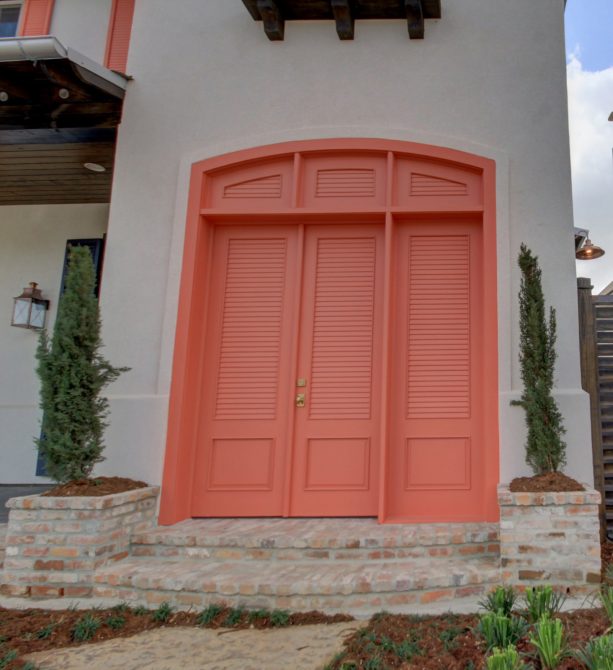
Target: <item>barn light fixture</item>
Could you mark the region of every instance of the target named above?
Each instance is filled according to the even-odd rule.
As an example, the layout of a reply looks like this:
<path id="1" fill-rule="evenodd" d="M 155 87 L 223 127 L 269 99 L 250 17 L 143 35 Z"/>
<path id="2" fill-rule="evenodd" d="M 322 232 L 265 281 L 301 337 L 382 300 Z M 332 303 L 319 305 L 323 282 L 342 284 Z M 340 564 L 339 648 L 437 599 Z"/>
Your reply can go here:
<path id="1" fill-rule="evenodd" d="M 30 282 L 29 286 L 24 288 L 22 294 L 14 298 L 14 303 L 12 320 L 11 325 L 17 327 L 36 330 L 42 329 L 45 325 L 46 313 L 49 307 L 49 301 L 42 298 L 41 292 L 36 282 Z"/>
<path id="2" fill-rule="evenodd" d="M 106 168 L 102 165 L 98 163 L 92 162 L 85 162 L 84 164 L 83 162 L 83 167 L 88 170 L 97 173 L 102 173 L 106 171 Z"/>
<path id="3" fill-rule="evenodd" d="M 576 251 L 576 258 L 580 260 L 592 260 L 600 257 L 604 255 L 605 251 L 600 247 L 593 244 L 589 238 L 586 238 L 584 245 Z"/>

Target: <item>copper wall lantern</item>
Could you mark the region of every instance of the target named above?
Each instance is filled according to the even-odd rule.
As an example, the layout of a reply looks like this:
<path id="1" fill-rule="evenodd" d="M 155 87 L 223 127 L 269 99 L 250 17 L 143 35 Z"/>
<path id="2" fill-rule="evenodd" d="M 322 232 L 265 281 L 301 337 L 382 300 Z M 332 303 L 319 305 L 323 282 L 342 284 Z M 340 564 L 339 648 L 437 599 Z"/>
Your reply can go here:
<path id="1" fill-rule="evenodd" d="M 17 327 L 36 330 L 40 330 L 45 326 L 46 314 L 49 307 L 49 301 L 42 298 L 41 292 L 36 282 L 30 282 L 29 286 L 24 288 L 22 294 L 14 298 L 14 303 L 12 320 L 11 325 Z"/>

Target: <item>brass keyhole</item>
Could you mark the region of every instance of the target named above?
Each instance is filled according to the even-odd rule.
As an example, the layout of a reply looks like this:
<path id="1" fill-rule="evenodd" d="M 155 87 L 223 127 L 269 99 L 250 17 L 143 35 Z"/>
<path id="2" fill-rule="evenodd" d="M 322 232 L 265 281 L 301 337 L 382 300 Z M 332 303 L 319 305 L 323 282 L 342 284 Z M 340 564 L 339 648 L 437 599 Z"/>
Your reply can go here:
<path id="1" fill-rule="evenodd" d="M 296 407 L 303 407 L 305 406 L 306 398 L 306 394 L 304 393 L 298 393 L 296 396 Z"/>

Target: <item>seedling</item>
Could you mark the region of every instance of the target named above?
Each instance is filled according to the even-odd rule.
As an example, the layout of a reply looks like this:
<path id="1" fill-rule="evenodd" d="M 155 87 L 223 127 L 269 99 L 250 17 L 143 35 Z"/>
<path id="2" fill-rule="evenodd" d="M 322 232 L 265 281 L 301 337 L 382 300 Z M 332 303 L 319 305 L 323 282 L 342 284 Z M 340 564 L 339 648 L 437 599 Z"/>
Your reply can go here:
<path id="1" fill-rule="evenodd" d="M 240 623 L 244 613 L 244 608 L 230 608 L 226 617 L 224 621 L 224 626 L 229 627 L 234 627 Z"/>
<path id="2" fill-rule="evenodd" d="M 586 666 L 587 670 L 613 670 L 613 634 L 599 637 L 590 641 L 583 650 L 578 651 L 574 654 L 581 663 Z"/>
<path id="3" fill-rule="evenodd" d="M 0 670 L 3 670 L 8 667 L 11 662 L 15 660 L 18 656 L 17 651 L 13 650 L 9 650 L 3 655 L 5 656 L 0 657 Z"/>
<path id="4" fill-rule="evenodd" d="M 35 636 L 38 639 L 48 639 L 52 634 L 55 628 L 55 624 L 51 623 L 36 631 Z"/>
<path id="5" fill-rule="evenodd" d="M 114 630 L 121 629 L 125 625 L 126 621 L 125 617 L 120 614 L 112 614 L 107 617 L 105 622 L 108 627 Z"/>
<path id="6" fill-rule="evenodd" d="M 603 585 L 599 593 L 599 597 L 601 601 L 602 605 L 606 612 L 610 622 L 613 626 L 613 586 L 607 585 Z"/>
<path id="7" fill-rule="evenodd" d="M 493 648 L 492 655 L 486 659 L 486 664 L 487 670 L 527 670 L 527 666 L 523 662 L 519 654 L 513 645 L 509 645 L 506 649 Z"/>
<path id="8" fill-rule="evenodd" d="M 152 613 L 152 618 L 155 622 L 162 623 L 166 623 L 170 617 L 173 611 L 173 609 L 167 601 L 161 603 L 157 609 Z"/>
<path id="9" fill-rule="evenodd" d="M 475 630 L 476 633 L 484 639 L 488 650 L 495 648 L 506 648 L 510 645 L 514 645 L 526 634 L 528 626 L 524 620 L 514 616 L 508 617 L 502 614 L 489 612 L 481 617 L 480 621 Z"/>
<path id="10" fill-rule="evenodd" d="M 223 611 L 224 607 L 220 605 L 216 604 L 212 604 L 201 611 L 198 616 L 196 621 L 198 625 L 203 626 L 209 625 L 219 614 Z"/>
<path id="11" fill-rule="evenodd" d="M 272 611 L 270 617 L 271 625 L 274 627 L 285 627 L 289 625 L 290 621 L 290 615 L 288 611 L 276 609 Z"/>
<path id="12" fill-rule="evenodd" d="M 566 600 L 566 596 L 560 592 L 555 592 L 551 586 L 540 586 L 533 588 L 527 588 L 525 594 L 525 614 L 529 622 L 533 624 L 541 620 L 544 615 L 552 617 L 560 611 Z"/>
<path id="13" fill-rule="evenodd" d="M 133 609 L 133 613 L 138 616 L 142 616 L 148 614 L 149 610 L 145 607 L 141 605 L 142 606 L 138 606 Z"/>
<path id="14" fill-rule="evenodd" d="M 480 607 L 485 610 L 491 612 L 496 613 L 500 612 L 506 616 L 510 616 L 517 599 L 517 595 L 512 586 L 506 587 L 500 586 L 488 594 L 483 600 L 479 602 Z"/>
<path id="15" fill-rule="evenodd" d="M 78 619 L 72 632 L 72 637 L 74 641 L 79 642 L 87 641 L 93 638 L 100 626 L 100 619 L 89 613 Z"/>
<path id="16" fill-rule="evenodd" d="M 535 633 L 530 635 L 530 641 L 537 650 L 543 670 L 554 670 L 564 658 L 568 656 L 569 654 L 564 635 L 564 629 L 562 623 L 559 619 L 552 619 L 546 614 L 535 624 Z"/>

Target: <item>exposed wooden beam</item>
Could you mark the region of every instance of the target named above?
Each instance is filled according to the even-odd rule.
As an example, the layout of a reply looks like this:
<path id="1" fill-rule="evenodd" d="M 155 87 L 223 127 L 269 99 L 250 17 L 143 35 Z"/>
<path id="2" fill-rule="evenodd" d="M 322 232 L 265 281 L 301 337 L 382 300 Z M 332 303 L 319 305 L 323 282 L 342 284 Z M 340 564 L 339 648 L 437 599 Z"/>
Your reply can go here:
<path id="1" fill-rule="evenodd" d="M 267 36 L 271 41 L 282 41 L 284 38 L 284 20 L 277 4 L 276 0 L 257 0 L 257 7 L 264 24 L 264 29 Z"/>
<path id="2" fill-rule="evenodd" d="M 409 35 L 411 39 L 423 39 L 425 34 L 424 21 L 424 15 L 423 11 L 422 0 L 405 0 L 405 6 L 407 18 Z"/>
<path id="3" fill-rule="evenodd" d="M 331 6 L 336 24 L 336 30 L 338 35 L 341 40 L 354 40 L 354 31 L 355 19 L 353 15 L 350 0 L 331 0 Z"/>

